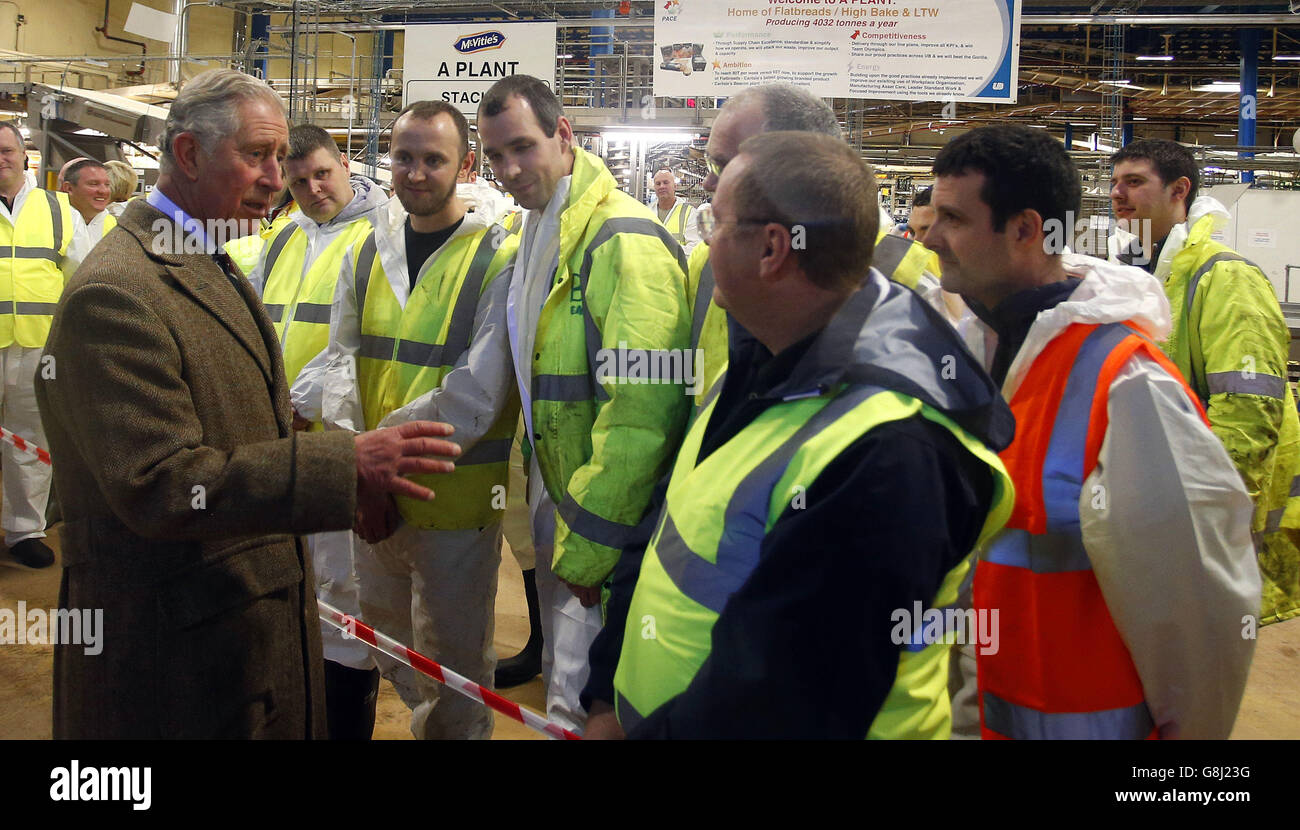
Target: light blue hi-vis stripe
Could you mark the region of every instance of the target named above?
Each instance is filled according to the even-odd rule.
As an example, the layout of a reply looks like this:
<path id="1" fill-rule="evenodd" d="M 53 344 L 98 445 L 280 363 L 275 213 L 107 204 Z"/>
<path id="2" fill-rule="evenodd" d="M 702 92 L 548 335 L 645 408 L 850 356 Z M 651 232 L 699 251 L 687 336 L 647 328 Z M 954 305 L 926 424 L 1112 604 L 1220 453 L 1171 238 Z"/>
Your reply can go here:
<path id="1" fill-rule="evenodd" d="M 710 562 L 692 549 L 681 536 L 666 505 L 663 511 L 655 544 L 655 551 L 666 573 L 680 591 L 697 603 L 718 613 L 749 576 L 757 564 L 761 544 L 765 534 L 772 491 L 796 453 L 807 441 L 867 399 L 882 391 L 879 387 L 863 386 L 848 390 L 828 403 L 744 477 L 735 490 L 725 510 L 723 527 L 715 562 Z"/>
<path id="2" fill-rule="evenodd" d="M 984 726 L 999 735 L 1018 740 L 1142 740 L 1148 737 L 1154 728 L 1154 721 L 1145 703 L 1140 703 L 1130 707 L 1083 713 L 1046 713 L 1012 703 L 984 689 L 981 693 Z"/>
<path id="3" fill-rule="evenodd" d="M 1114 323 L 1097 327 L 1084 341 L 1079 350 L 1069 376 L 1057 413 L 1042 473 L 1042 489 L 1049 533 L 1077 533 L 1079 526 L 1079 500 L 1082 488 L 1086 446 L 1092 404 L 1098 376 L 1103 363 L 1117 345 L 1135 332 L 1122 324 Z"/>
<path id="4" fill-rule="evenodd" d="M 1091 570 L 1091 563 L 1083 544 L 1082 537 L 1077 533 L 1059 532 L 1036 535 L 1022 529 L 1009 528 L 1003 530 L 989 546 L 983 557 L 985 561 L 1006 566 L 1027 569 L 1036 574 L 1061 573 Z"/>
<path id="5" fill-rule="evenodd" d="M 1237 394 L 1250 394 L 1282 400 L 1285 395 L 1285 379 L 1272 375 L 1253 372 L 1232 371 L 1217 373 L 1207 373 L 1205 377 L 1210 395 L 1230 393 Z"/>

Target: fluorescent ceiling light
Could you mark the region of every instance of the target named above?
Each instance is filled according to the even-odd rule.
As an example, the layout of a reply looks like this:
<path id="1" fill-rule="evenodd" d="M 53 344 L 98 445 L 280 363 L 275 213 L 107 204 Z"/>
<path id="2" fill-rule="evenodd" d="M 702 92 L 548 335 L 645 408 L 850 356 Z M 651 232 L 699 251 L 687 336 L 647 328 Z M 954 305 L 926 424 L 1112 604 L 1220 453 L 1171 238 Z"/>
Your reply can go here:
<path id="1" fill-rule="evenodd" d="M 1138 55 L 1135 60 L 1142 61 L 1174 61 L 1174 56 L 1170 55 Z"/>
<path id="2" fill-rule="evenodd" d="M 1212 135 L 1215 137 L 1235 138 L 1236 136 L 1230 133 L 1228 134 L 1216 134 L 1218 133 Z"/>
<path id="3" fill-rule="evenodd" d="M 611 131 L 607 130 L 601 132 L 602 139 L 608 142 L 623 142 L 636 141 L 689 144 L 697 138 L 699 134 L 687 133 L 659 132 L 625 131 Z"/>
<path id="4" fill-rule="evenodd" d="M 1192 91 L 1197 92 L 1227 93 L 1240 94 L 1240 82 L 1219 81 L 1215 81 L 1210 83 L 1192 87 Z"/>
<path id="5" fill-rule="evenodd" d="M 1134 121 L 1145 121 L 1149 119 L 1147 117 L 1139 116 L 1133 116 L 1132 119 Z"/>
<path id="6" fill-rule="evenodd" d="M 1300 55 L 1274 55 L 1272 59 L 1275 61 L 1300 61 Z"/>
<path id="7" fill-rule="evenodd" d="M 1116 86 L 1123 86 L 1131 84 L 1131 79 L 1123 79 L 1119 80 L 1101 80 L 1100 82 L 1104 84 Z"/>
<path id="8" fill-rule="evenodd" d="M 1078 126 L 1091 127 L 1096 125 L 1092 122 L 1068 122 L 1073 126 Z"/>

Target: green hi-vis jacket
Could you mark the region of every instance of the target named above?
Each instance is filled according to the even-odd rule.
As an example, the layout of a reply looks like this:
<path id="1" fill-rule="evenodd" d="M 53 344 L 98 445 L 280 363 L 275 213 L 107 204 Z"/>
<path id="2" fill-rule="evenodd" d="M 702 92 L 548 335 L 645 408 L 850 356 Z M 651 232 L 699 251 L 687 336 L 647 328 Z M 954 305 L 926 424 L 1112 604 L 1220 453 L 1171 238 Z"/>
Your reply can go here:
<path id="1" fill-rule="evenodd" d="M 1271 282 L 1260 269 L 1224 245 L 1211 239 L 1215 217 L 1206 214 L 1192 222 L 1183 245 L 1173 254 L 1164 285 L 1173 316 L 1172 332 L 1163 347 L 1205 405 L 1213 432 L 1221 440 L 1243 478 L 1257 509 L 1252 527 L 1256 540 L 1263 586 L 1261 623 L 1275 622 L 1300 615 L 1300 457 L 1300 420 L 1287 374 L 1290 335 Z"/>
<path id="2" fill-rule="evenodd" d="M 611 571 L 623 546 L 647 538 L 642 523 L 655 485 L 668 471 L 682 437 L 690 406 L 685 371 L 690 332 L 684 253 L 650 209 L 621 191 L 601 160 L 578 148 L 575 157 L 568 202 L 560 220 L 558 268 L 538 320 L 531 371 L 532 443 L 546 488 L 558 507 L 552 570 L 561 578 L 577 585 L 598 585 Z"/>

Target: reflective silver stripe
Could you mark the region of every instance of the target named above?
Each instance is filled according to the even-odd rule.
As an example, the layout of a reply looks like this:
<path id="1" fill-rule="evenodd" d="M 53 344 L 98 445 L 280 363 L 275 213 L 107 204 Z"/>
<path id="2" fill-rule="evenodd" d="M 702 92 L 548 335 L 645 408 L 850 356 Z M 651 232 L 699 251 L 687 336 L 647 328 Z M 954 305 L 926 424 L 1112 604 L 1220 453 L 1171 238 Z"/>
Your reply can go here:
<path id="1" fill-rule="evenodd" d="M 396 352 L 392 355 L 393 359 L 399 362 L 422 367 L 438 367 L 451 364 L 453 357 L 446 352 L 444 346 L 408 340 L 402 340 L 397 343 Z"/>
<path id="2" fill-rule="evenodd" d="M 714 285 L 714 280 L 711 259 L 705 261 L 701 274 L 694 301 L 691 340 L 692 348 L 698 349 L 701 334 L 713 293 Z"/>
<path id="3" fill-rule="evenodd" d="M 358 256 L 355 273 L 355 286 L 357 305 L 357 321 L 364 321 L 364 307 L 369 283 L 377 251 L 377 245 L 373 229 L 365 240 Z"/>
<path id="4" fill-rule="evenodd" d="M 32 302 L 17 302 L 15 307 L 17 315 L 32 315 L 37 316 L 50 315 L 54 314 L 57 308 L 58 303 Z"/>
<path id="5" fill-rule="evenodd" d="M 295 308 L 293 320 L 300 322 L 326 324 L 330 323 L 331 305 L 326 303 L 299 303 Z"/>
<path id="6" fill-rule="evenodd" d="M 616 690 L 617 717 L 620 724 L 625 732 L 629 731 L 637 726 L 644 720 L 644 716 L 639 713 L 621 693 Z"/>
<path id="7" fill-rule="evenodd" d="M 63 258 L 56 249 L 37 247 L 13 246 L 13 257 L 21 259 L 40 259 L 52 261 L 57 264 L 61 263 Z"/>
<path id="8" fill-rule="evenodd" d="M 590 312 L 590 307 L 586 301 L 584 292 L 583 307 L 586 346 L 588 355 L 588 369 L 591 376 L 590 384 L 596 400 L 602 402 L 610 399 L 610 395 L 597 380 L 595 376 L 595 371 L 598 361 L 598 353 L 602 345 L 602 336 Z M 580 278 L 585 292 L 586 280 L 585 272 Z"/>
<path id="9" fill-rule="evenodd" d="M 451 315 L 444 347 L 453 362 L 470 346 L 478 303 L 482 288 L 489 266 L 499 247 L 500 238 L 495 225 L 487 229 L 477 246 Z"/>
<path id="10" fill-rule="evenodd" d="M 513 438 L 480 441 L 468 451 L 453 460 L 457 468 L 466 466 L 508 462 L 509 459 Z"/>
<path id="11" fill-rule="evenodd" d="M 726 376 L 725 370 L 713 384 L 700 405 L 701 409 L 709 405 L 720 393 L 723 387 Z"/>
<path id="12" fill-rule="evenodd" d="M 295 231 L 299 230 L 299 226 L 291 221 L 274 239 L 267 254 L 263 274 L 263 284 L 267 284 L 282 251 Z"/>
<path id="13" fill-rule="evenodd" d="M 53 249 L 57 252 L 61 251 L 62 247 L 63 231 L 63 218 L 59 201 L 54 193 L 47 190 L 42 192 L 44 192 L 48 201 L 52 219 L 53 243 Z"/>
<path id="14" fill-rule="evenodd" d="M 1300 475 L 1298 475 L 1293 478 L 1289 492 L 1289 497 L 1295 497 L 1300 496 Z"/>
<path id="15" fill-rule="evenodd" d="M 1280 507 L 1272 510 L 1267 514 L 1265 526 L 1263 532 L 1265 534 L 1274 533 L 1280 529 L 1282 520 L 1285 512 L 1285 507 Z"/>
<path id="16" fill-rule="evenodd" d="M 1027 740 L 1063 740 L 1078 739 L 1141 740 L 1147 738 L 1154 728 L 1154 722 L 1145 703 L 1123 708 L 1081 713 L 1046 713 L 1011 703 L 986 690 L 982 692 L 983 723 L 986 728 L 1008 738 Z"/>
<path id="17" fill-rule="evenodd" d="M 601 333 L 592 316 L 586 298 L 588 279 L 595 250 L 617 234 L 637 234 L 655 237 L 662 241 L 669 253 L 675 254 L 683 274 L 688 273 L 688 263 L 685 253 L 665 226 L 654 220 L 635 217 L 616 217 L 605 222 L 584 251 L 583 261 L 576 277 L 583 297 L 583 308 L 587 345 L 589 371 L 592 375 L 596 399 L 603 402 L 609 399 L 609 395 L 594 379 L 597 352 L 602 344 Z"/>
<path id="18" fill-rule="evenodd" d="M 285 306 L 284 304 L 265 304 L 268 315 L 272 321 L 277 323 L 281 321 L 284 312 Z"/>
<path id="19" fill-rule="evenodd" d="M 1281 400 L 1285 394 L 1285 380 L 1279 377 L 1255 372 L 1253 377 L 1245 377 L 1242 371 L 1231 371 L 1206 374 L 1207 387 L 1211 395 L 1228 393 L 1260 395 Z"/>
<path id="20" fill-rule="evenodd" d="M 906 257 L 913 243 L 909 240 L 887 234 L 876 243 L 871 264 L 887 277 L 891 277 Z"/>
<path id="21" fill-rule="evenodd" d="M 1027 569 L 1036 574 L 1076 572 L 1092 570 L 1091 562 L 1083 545 L 1081 536 L 1065 533 L 1032 534 L 1024 529 L 1005 529 L 992 543 L 984 555 L 984 560 L 990 563 Z"/>
<path id="22" fill-rule="evenodd" d="M 667 505 L 663 510 L 654 544 L 655 552 L 668 577 L 685 596 L 719 614 L 729 599 L 749 577 L 757 563 L 766 528 L 772 491 L 795 455 L 810 439 L 869 398 L 883 390 L 879 386 L 862 386 L 851 389 L 830 401 L 743 478 L 734 490 L 726 508 L 715 561 L 710 562 L 689 547 L 676 527 Z"/>
<path id="23" fill-rule="evenodd" d="M 639 525 L 626 525 L 603 518 L 585 509 L 577 503 L 571 495 L 567 494 L 557 509 L 558 514 L 572 531 L 595 543 L 619 550 L 644 538 L 643 528 Z"/>
<path id="24" fill-rule="evenodd" d="M 557 375 L 537 375 L 533 377 L 532 392 L 532 400 L 537 401 L 549 401 L 572 402 L 593 400 L 595 396 L 592 387 L 593 379 L 586 375 L 571 376 Z"/>
<path id="25" fill-rule="evenodd" d="M 1193 275 L 1189 282 L 1186 297 L 1186 311 L 1190 315 L 1195 294 L 1201 278 L 1221 262 L 1240 261 L 1257 268 L 1254 264 L 1236 252 L 1227 251 L 1215 254 L 1206 261 Z"/>
<path id="26" fill-rule="evenodd" d="M 4 301 L 0 303 L 0 314 L 13 314 L 13 301 Z"/>
<path id="27" fill-rule="evenodd" d="M 358 354 L 361 357 L 379 360 L 390 360 L 393 356 L 395 342 L 394 338 L 363 334 L 361 336 Z"/>

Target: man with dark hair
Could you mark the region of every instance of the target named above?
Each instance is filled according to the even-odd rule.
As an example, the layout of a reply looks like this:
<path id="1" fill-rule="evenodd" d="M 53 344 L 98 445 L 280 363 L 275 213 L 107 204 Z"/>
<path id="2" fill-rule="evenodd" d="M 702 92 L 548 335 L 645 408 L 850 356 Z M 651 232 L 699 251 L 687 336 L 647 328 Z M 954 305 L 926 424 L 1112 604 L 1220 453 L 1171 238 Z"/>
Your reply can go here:
<path id="1" fill-rule="evenodd" d="M 349 177 L 346 160 L 327 131 L 313 125 L 298 125 L 289 130 L 289 150 L 283 165 L 287 187 L 300 209 L 292 213 L 270 235 L 249 280 L 259 292 L 282 348 L 296 430 L 321 431 L 324 356 L 329 336 L 330 312 L 342 262 L 348 250 L 371 231 L 370 219 L 388 200 L 380 187 L 362 176 Z M 331 739 L 368 740 L 373 728 L 379 678 L 370 649 L 356 638 L 345 638 L 334 626 L 322 624 L 327 720 Z M 347 614 L 360 615 L 354 569 L 353 532 L 346 530 L 315 534 L 304 539 L 314 562 L 317 596 Z"/>
<path id="2" fill-rule="evenodd" d="M 80 211 L 74 209 L 67 193 L 41 190 L 28 175 L 25 138 L 12 122 L 0 122 L 0 244 L 8 254 L 0 260 L 0 423 L 12 433 L 43 448 L 48 447 L 33 384 L 52 321 L 55 305 L 66 283 L 98 239 L 90 234 Z M 0 511 L 4 542 L 15 560 L 29 567 L 44 568 L 54 563 L 54 552 L 43 542 L 52 468 L 34 455 L 5 443 L 0 449 L 0 470 L 3 474 L 3 506 Z"/>
<path id="3" fill-rule="evenodd" d="M 458 194 L 457 181 L 474 163 L 468 148 L 468 125 L 458 109 L 437 100 L 408 106 L 393 123 L 390 150 L 395 198 L 377 210 L 345 255 L 333 304 L 323 403 L 326 426 L 359 431 L 429 418 L 452 424 L 464 452 L 454 473 L 442 480 L 434 504 L 399 498 L 377 524 L 361 528 L 365 544 L 357 542 L 356 561 L 361 619 L 489 689 L 496 661 L 492 637 L 510 448 L 519 414 L 504 328 L 508 272 L 519 238 L 497 222 L 500 203 L 482 202 L 471 212 Z M 375 659 L 412 711 L 411 732 L 419 739 L 489 739 L 493 725 L 491 710 L 458 694 L 440 693 L 439 684 L 388 658 Z"/>
<path id="4" fill-rule="evenodd" d="M 926 187 L 915 194 L 912 204 L 908 222 L 908 229 L 914 239 L 924 245 L 925 236 L 934 220 L 934 210 L 931 204 L 932 187 Z"/>
<path id="5" fill-rule="evenodd" d="M 106 212 L 112 193 L 108 169 L 101 163 L 93 159 L 81 158 L 65 164 L 58 178 L 60 190 L 68 194 L 72 206 L 79 212 L 86 224 L 92 240 L 98 241 L 116 225 L 116 219 Z"/>
<path id="6" fill-rule="evenodd" d="M 940 608 L 952 604 L 973 548 L 1000 528 L 1011 510 L 1012 488 L 996 453 L 1012 439 L 1012 417 L 994 387 L 932 307 L 870 266 L 879 217 L 874 173 L 844 141 L 812 133 L 772 132 L 743 141 L 721 177 L 715 195 L 716 222 L 709 238 L 717 301 L 745 331 L 731 340 L 728 373 L 711 394 L 683 443 L 635 587 L 614 683 L 619 725 L 632 738 L 947 738 L 950 721 L 945 668 L 950 647 L 942 637 L 925 638 L 921 620 L 899 626 L 898 609 Z"/>
<path id="7" fill-rule="evenodd" d="M 586 717 L 577 698 L 588 675 L 588 648 L 601 627 L 601 588 L 625 545 L 646 538 L 642 525 L 655 483 L 668 471 L 687 419 L 689 403 L 684 389 L 698 377 L 683 364 L 690 328 L 685 291 L 686 255 L 648 208 L 621 191 L 601 160 L 576 146 L 571 125 L 547 85 L 536 77 L 512 76 L 497 82 L 485 95 L 477 117 L 482 149 L 498 178 L 527 211 L 510 290 L 508 328 L 533 461 L 529 498 L 534 510 L 536 578 L 543 623 L 543 665 L 548 717 L 571 729 L 582 729 Z M 653 378 L 631 376 L 652 359 L 658 367 Z M 679 358 L 675 374 L 659 357 Z"/>
<path id="8" fill-rule="evenodd" d="M 1243 618 L 1257 609 L 1259 581 L 1249 534 L 1250 503 L 1226 453 L 1210 432 L 1186 383 L 1155 343 L 1169 331 L 1168 305 L 1157 282 L 1142 270 L 1058 251 L 1060 232 L 1050 225 L 1078 210 L 1081 195 L 1077 171 L 1059 140 L 1023 125 L 978 128 L 948 143 L 935 158 L 932 202 L 937 215 L 926 241 L 942 260 L 944 287 L 958 291 L 999 336 L 991 372 L 1016 416 L 1016 439 L 1000 454 L 1015 484 L 1016 503 L 1006 529 L 981 551 L 972 586 L 976 621 L 1000 619 L 1001 641 L 993 648 L 965 647 L 956 667 L 971 681 L 970 660 L 978 661 L 979 729 L 984 738 L 1227 738 L 1236 715 L 1255 643 L 1241 636 Z M 956 723 L 959 734 L 975 730 L 972 721 Z"/>
<path id="9" fill-rule="evenodd" d="M 1212 428 L 1235 463 L 1256 506 L 1253 524 L 1263 582 L 1261 624 L 1300 616 L 1300 421 L 1287 371 L 1290 337 L 1273 284 L 1259 268 L 1211 236 L 1230 219 L 1225 207 L 1210 196 L 1197 197 L 1198 169 L 1190 150 L 1173 141 L 1145 140 L 1130 144 L 1114 156 L 1110 198 L 1120 225 L 1109 241 L 1112 261 L 1140 263 L 1162 283 L 1173 312 L 1173 326 L 1163 348 L 1187 379 L 1206 410 Z"/>

